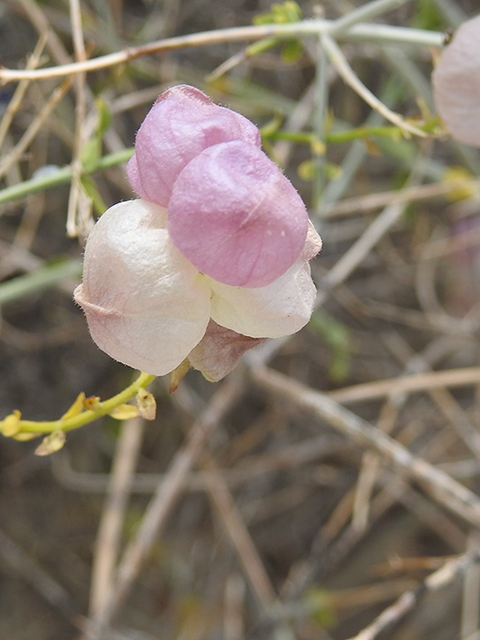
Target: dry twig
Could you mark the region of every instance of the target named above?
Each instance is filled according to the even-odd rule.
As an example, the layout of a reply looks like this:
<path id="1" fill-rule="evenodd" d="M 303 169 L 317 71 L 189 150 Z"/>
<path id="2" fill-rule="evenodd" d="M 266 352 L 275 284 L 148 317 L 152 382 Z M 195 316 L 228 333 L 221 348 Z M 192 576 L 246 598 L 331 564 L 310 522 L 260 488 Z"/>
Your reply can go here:
<path id="1" fill-rule="evenodd" d="M 454 513 L 476 528 L 480 528 L 480 498 L 468 489 L 440 470 L 434 467 L 424 460 L 414 456 L 404 447 L 359 417 L 334 402 L 326 396 L 267 368 L 260 368 L 252 372 L 253 379 L 263 387 L 287 398 L 297 406 L 319 417 L 363 447 L 374 450 L 406 477 L 418 483 L 436 500 L 446 509 Z"/>
<path id="2" fill-rule="evenodd" d="M 458 576 L 462 574 L 473 565 L 480 562 L 480 555 L 476 552 L 469 552 L 459 558 L 453 559 L 432 574 L 418 587 L 414 590 L 405 593 L 392 605 L 383 611 L 371 624 L 349 640 L 374 640 L 382 633 L 390 629 L 404 618 L 406 614 L 413 610 L 428 593 L 436 592 L 452 583 Z"/>

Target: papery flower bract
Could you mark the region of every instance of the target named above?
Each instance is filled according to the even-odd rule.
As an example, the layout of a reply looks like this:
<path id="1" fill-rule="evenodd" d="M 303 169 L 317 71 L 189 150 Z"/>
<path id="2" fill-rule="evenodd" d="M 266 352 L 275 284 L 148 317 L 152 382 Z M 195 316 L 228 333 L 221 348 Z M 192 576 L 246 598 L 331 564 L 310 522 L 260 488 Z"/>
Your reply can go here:
<path id="1" fill-rule="evenodd" d="M 155 375 L 162 375 L 173 370 L 198 346 L 192 357 L 200 368 L 204 362 L 210 379 L 218 379 L 227 373 L 247 346 L 238 344 L 244 336 L 255 339 L 278 337 L 296 332 L 309 321 L 317 293 L 310 276 L 308 261 L 321 247 L 320 239 L 311 225 L 302 253 L 294 264 L 275 283 L 259 288 L 232 287 L 201 274 L 172 243 L 166 228 L 167 218 L 165 209 L 147 201 L 135 200 L 117 204 L 104 213 L 88 237 L 85 252 L 83 284 L 75 290 L 75 300 L 84 309 L 92 337 L 98 346 L 116 360 Z M 214 331 L 209 319 L 232 332 Z M 218 359 L 208 357 L 205 348 L 215 354 L 215 343 L 218 348 Z M 229 342 L 235 343 L 222 360 L 222 352 Z"/>
<path id="2" fill-rule="evenodd" d="M 168 207 L 168 228 L 172 241 L 189 260 L 203 273 L 225 284 L 247 287 L 262 287 L 275 281 L 296 261 L 304 245 L 308 224 L 308 218 L 303 201 L 289 181 L 261 150 L 242 141 L 235 141 L 212 146 L 193 159 L 180 174 L 175 184 Z"/>
<path id="3" fill-rule="evenodd" d="M 184 85 L 167 90 L 157 101 L 147 115 L 136 136 L 135 153 L 127 166 L 127 172 L 133 188 L 142 198 L 168 208 L 168 231 L 174 244 L 201 272 L 231 286 L 262 287 L 274 282 L 297 260 L 305 241 L 309 216 L 302 200 L 292 185 L 273 162 L 260 149 L 260 134 L 255 125 L 242 116 L 226 108 L 213 104 L 208 97 L 197 89 Z"/>
<path id="4" fill-rule="evenodd" d="M 200 342 L 190 353 L 188 357 L 189 362 L 195 369 L 200 370 L 207 379 L 213 382 L 219 381 L 229 373 L 235 366 L 242 355 L 250 349 L 264 342 L 267 338 L 254 338 L 243 335 L 219 325 L 212 320 L 208 324 L 205 334 Z"/>
<path id="5" fill-rule="evenodd" d="M 157 100 L 138 131 L 135 152 L 126 169 L 131 183 L 142 199 L 119 203 L 104 213 L 88 237 L 85 252 L 83 284 L 75 290 L 75 300 L 84 309 L 92 338 L 101 349 L 120 362 L 155 375 L 167 374 L 188 361 L 212 380 L 219 380 L 230 371 L 244 352 L 267 338 L 293 334 L 310 320 L 316 294 L 308 262 L 320 250 L 321 242 L 309 219 L 300 196 L 274 163 L 260 149 L 260 134 L 255 125 L 239 114 L 213 104 L 208 97 L 194 87 L 182 86 L 168 90 Z"/>
<path id="6" fill-rule="evenodd" d="M 454 139 L 466 144 L 480 147 L 480 15 L 461 25 L 455 33 L 452 40 L 443 50 L 432 76 L 435 102 L 438 111 Z"/>
<path id="7" fill-rule="evenodd" d="M 260 134 L 256 126 L 243 116 L 229 109 L 215 105 L 202 91 L 187 85 L 178 85 L 164 92 L 157 100 L 146 116 L 136 135 L 135 146 L 135 153 L 127 165 L 127 175 L 134 190 L 142 198 L 167 207 L 174 184 L 181 170 L 195 157 L 207 148 L 218 143 L 239 140 L 260 147 L 261 143 Z"/>
<path id="8" fill-rule="evenodd" d="M 211 303 L 211 317 L 218 323 L 239 333 L 253 337 L 266 337 L 275 338 L 295 333 L 306 324 L 311 315 L 315 298 L 315 288 L 312 282 L 309 262 L 321 249 L 321 241 L 311 222 L 302 253 L 293 265 L 279 278 L 268 286 L 256 288 L 233 287 L 207 278 L 213 292 Z"/>
<path id="9" fill-rule="evenodd" d="M 204 335 L 210 316 L 210 289 L 205 280 L 170 241 L 166 228 L 166 209 L 141 200 L 118 203 L 104 213 L 88 236 L 84 259 L 83 284 L 75 289 L 74 298 L 84 310 L 92 337 L 96 344 L 113 358 L 134 368 L 156 375 L 163 375 L 173 370 L 188 354 Z"/>

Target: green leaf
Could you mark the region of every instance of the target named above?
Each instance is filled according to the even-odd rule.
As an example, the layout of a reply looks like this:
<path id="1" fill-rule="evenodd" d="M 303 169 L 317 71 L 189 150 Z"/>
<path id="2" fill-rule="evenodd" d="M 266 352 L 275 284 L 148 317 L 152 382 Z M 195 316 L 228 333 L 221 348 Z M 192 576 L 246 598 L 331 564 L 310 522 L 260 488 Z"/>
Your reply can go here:
<path id="1" fill-rule="evenodd" d="M 415 4 L 415 13 L 412 22 L 412 26 L 419 29 L 438 31 L 443 31 L 445 28 L 445 23 L 442 19 L 441 13 L 433 0 L 418 0 Z"/>
<path id="2" fill-rule="evenodd" d="M 91 172 L 94 166 L 96 166 L 101 156 L 102 148 L 101 139 L 95 136 L 86 141 L 82 148 L 80 157 L 83 169 L 87 172 Z"/>
<path id="3" fill-rule="evenodd" d="M 102 137 L 111 125 L 112 118 L 111 113 L 106 102 L 102 98 L 97 98 L 95 102 L 96 107 L 98 116 L 98 123 L 96 128 L 96 132 Z"/>
<path id="4" fill-rule="evenodd" d="M 104 201 L 97 188 L 95 180 L 91 176 L 85 175 L 81 175 L 81 182 L 84 189 L 88 196 L 91 198 L 94 209 L 97 214 L 100 215 L 106 211 L 107 207 Z"/>
<path id="5" fill-rule="evenodd" d="M 288 64 L 294 64 L 300 59 L 303 54 L 304 50 L 303 44 L 298 40 L 289 40 L 283 45 L 281 55 L 283 61 Z"/>
<path id="6" fill-rule="evenodd" d="M 111 124 L 111 114 L 106 103 L 103 99 L 97 99 L 95 103 L 97 114 L 97 122 L 94 134 L 91 138 L 87 140 L 83 146 L 81 153 L 81 160 L 83 168 L 87 172 L 91 172 L 98 163 L 102 154 L 102 143 L 104 134 Z"/>

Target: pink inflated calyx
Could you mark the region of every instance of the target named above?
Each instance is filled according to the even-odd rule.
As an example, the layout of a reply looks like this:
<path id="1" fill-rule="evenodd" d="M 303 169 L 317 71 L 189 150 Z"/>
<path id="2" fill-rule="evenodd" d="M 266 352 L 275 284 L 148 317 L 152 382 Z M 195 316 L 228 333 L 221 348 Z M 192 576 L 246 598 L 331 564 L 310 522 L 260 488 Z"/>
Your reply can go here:
<path id="1" fill-rule="evenodd" d="M 297 259 L 304 245 L 307 233 L 308 217 L 304 204 L 294 187 L 271 160 L 259 149 L 242 141 L 235 141 L 212 146 L 201 153 L 186 166 L 177 179 L 168 206 L 168 229 L 172 241 L 199 271 L 222 283 L 234 286 L 263 287 L 278 279 Z"/>
<path id="2" fill-rule="evenodd" d="M 242 140 L 247 143 L 259 147 L 261 143 L 259 131 L 255 125 L 243 116 L 227 108 L 216 105 L 201 91 L 188 85 L 179 85 L 168 90 L 161 95 L 150 110 L 137 133 L 135 144 L 135 153 L 127 165 L 127 175 L 132 186 L 138 195 L 147 200 L 163 206 L 167 206 L 175 182 L 180 172 L 191 160 L 208 147 L 223 142 L 235 140 Z"/>

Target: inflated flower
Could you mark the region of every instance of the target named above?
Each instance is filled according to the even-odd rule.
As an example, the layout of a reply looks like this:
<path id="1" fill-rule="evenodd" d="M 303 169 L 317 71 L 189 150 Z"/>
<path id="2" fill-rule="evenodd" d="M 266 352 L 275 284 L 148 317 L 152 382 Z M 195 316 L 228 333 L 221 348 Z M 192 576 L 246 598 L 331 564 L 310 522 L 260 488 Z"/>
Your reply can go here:
<path id="1" fill-rule="evenodd" d="M 287 179 L 260 149 L 257 127 L 240 115 L 214 104 L 198 90 L 183 86 L 169 90 L 157 101 L 137 134 L 136 151 L 128 167 L 129 180 L 142 198 L 115 205 L 104 213 L 88 237 L 85 250 L 83 283 L 75 290 L 75 300 L 84 309 L 92 338 L 101 349 L 120 362 L 155 375 L 170 373 L 187 358 L 210 379 L 218 380 L 229 372 L 244 352 L 265 339 L 294 334 L 310 320 L 316 293 L 310 274 L 309 260 L 321 249 L 321 241 L 307 216 L 302 200 Z"/>
<path id="2" fill-rule="evenodd" d="M 480 15 L 461 25 L 455 33 L 453 39 L 443 50 L 432 77 L 433 83 L 435 104 L 440 115 L 455 140 L 467 144 L 480 147 Z"/>
<path id="3" fill-rule="evenodd" d="M 183 85 L 168 90 L 160 97 L 147 115 L 136 136 L 135 153 L 127 167 L 127 173 L 133 188 L 140 197 L 168 208 L 168 228 L 172 241 L 201 272 L 227 284 L 252 287 L 264 286 L 274 281 L 292 265 L 300 254 L 306 238 L 308 218 L 304 204 L 295 189 L 274 163 L 259 149 L 260 135 L 255 125 L 237 113 L 214 104 L 198 89 Z"/>
<path id="4" fill-rule="evenodd" d="M 209 147 L 224 142 L 239 140 L 260 147 L 261 141 L 258 129 L 252 122 L 232 110 L 215 105 L 206 95 L 196 88 L 186 85 L 180 85 L 167 90 L 159 97 L 146 116 L 136 135 L 135 145 L 136 151 L 127 166 L 127 174 L 133 188 L 140 197 L 167 207 L 175 181 L 182 170 L 193 158 Z"/>

